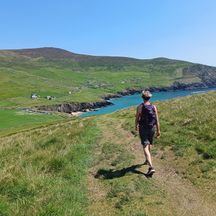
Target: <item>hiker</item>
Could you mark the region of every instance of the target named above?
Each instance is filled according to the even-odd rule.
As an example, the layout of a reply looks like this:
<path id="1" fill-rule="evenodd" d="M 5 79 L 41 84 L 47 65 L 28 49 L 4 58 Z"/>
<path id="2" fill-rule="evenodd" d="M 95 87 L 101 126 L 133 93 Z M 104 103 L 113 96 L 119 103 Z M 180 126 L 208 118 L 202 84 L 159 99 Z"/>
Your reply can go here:
<path id="1" fill-rule="evenodd" d="M 149 165 L 149 169 L 148 170 L 147 175 L 151 175 L 156 172 L 154 168 L 153 168 L 151 155 L 150 151 L 153 143 L 153 139 L 155 134 L 155 131 L 157 131 L 156 135 L 158 139 L 160 136 L 160 128 L 158 114 L 156 106 L 151 104 L 149 101 L 152 96 L 152 94 L 148 91 L 142 91 L 142 97 L 144 102 L 140 104 L 137 108 L 135 120 L 135 131 L 139 131 L 139 135 L 141 140 L 141 144 L 143 145 L 144 154 L 146 159 L 144 162 L 145 165 Z"/>

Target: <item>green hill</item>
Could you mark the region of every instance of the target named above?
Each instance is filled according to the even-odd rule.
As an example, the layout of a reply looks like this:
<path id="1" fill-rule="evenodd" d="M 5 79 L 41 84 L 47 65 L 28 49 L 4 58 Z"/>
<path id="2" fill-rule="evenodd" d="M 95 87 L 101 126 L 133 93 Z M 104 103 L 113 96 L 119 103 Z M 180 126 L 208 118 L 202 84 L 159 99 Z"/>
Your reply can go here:
<path id="1" fill-rule="evenodd" d="M 140 89 L 148 87 L 158 87 L 169 86 L 176 81 L 182 83 L 203 83 L 203 86 L 208 86 L 215 85 L 216 79 L 216 68 L 192 63 L 188 62 L 161 58 L 145 60 L 122 57 L 117 57 L 95 56 L 75 54 L 65 50 L 54 48 L 40 48 L 36 49 L 6 50 L 0 50 L 0 107 L 24 107 L 36 105 L 49 104 L 67 102 L 87 102 L 100 100 L 102 96 L 112 93 L 120 92 L 129 89 Z M 42 97 L 33 101 L 30 98 L 31 93 L 36 93 Z M 55 96 L 57 100 L 49 101 L 43 97 L 48 95 Z"/>
<path id="2" fill-rule="evenodd" d="M 215 128 L 216 124 L 216 92 L 206 94 L 196 95 L 157 103 L 160 116 L 162 137 L 157 140 L 153 149 L 153 160 L 156 172 L 152 179 L 147 178 L 143 175 L 147 170 L 146 166 L 141 165 L 143 161 L 143 153 L 139 143 L 139 139 L 134 130 L 134 118 L 135 108 L 127 109 L 106 115 L 68 120 L 24 132 L 1 138 L 0 155 L 1 166 L 0 175 L 0 215 L 88 215 L 92 216 L 101 215 L 125 215 L 136 216 L 167 215 L 173 216 L 177 215 L 205 215 L 212 216 L 216 215 L 215 209 L 216 199 L 216 142 Z"/>

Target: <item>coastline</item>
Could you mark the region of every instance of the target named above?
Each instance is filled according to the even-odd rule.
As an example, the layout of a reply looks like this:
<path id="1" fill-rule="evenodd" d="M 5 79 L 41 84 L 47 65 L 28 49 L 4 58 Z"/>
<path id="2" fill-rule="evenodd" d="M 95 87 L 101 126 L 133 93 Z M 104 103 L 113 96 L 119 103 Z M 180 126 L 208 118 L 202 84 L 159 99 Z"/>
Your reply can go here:
<path id="1" fill-rule="evenodd" d="M 94 111 L 95 109 L 111 105 L 113 104 L 110 100 L 128 95 L 133 95 L 137 93 L 141 93 L 143 89 L 147 89 L 151 91 L 152 92 L 161 92 L 183 90 L 189 90 L 204 89 L 212 87 L 216 87 L 216 83 L 211 83 L 210 85 L 205 83 L 190 83 L 186 84 L 177 82 L 174 82 L 171 86 L 163 87 L 151 87 L 135 89 L 127 89 L 121 92 L 118 92 L 113 94 L 109 94 L 105 96 L 103 96 L 101 101 L 93 102 L 85 102 L 77 103 L 75 102 L 67 103 L 52 105 L 46 105 L 34 107 L 34 111 L 35 110 L 39 112 L 44 111 L 50 112 L 48 111 L 55 111 L 67 113 L 77 117 L 78 116 L 85 112 Z"/>
<path id="2" fill-rule="evenodd" d="M 87 112 L 94 110 L 98 108 L 104 107 L 110 105 L 114 104 L 113 103 L 107 100 L 100 100 L 102 101 L 92 102 L 80 102 L 82 103 L 75 102 L 67 103 L 52 105 L 46 105 L 33 107 L 34 111 L 38 111 L 39 112 L 43 111 L 50 112 L 54 111 L 57 112 L 62 112 L 70 114 L 73 116 L 78 116 L 82 113 Z"/>
<path id="3" fill-rule="evenodd" d="M 105 100 L 111 100 L 117 98 L 119 98 L 123 96 L 129 95 L 133 95 L 137 93 L 141 93 L 143 91 L 141 90 L 147 89 L 152 92 L 161 92 L 181 90 L 189 90 L 202 89 L 202 88 L 204 89 L 212 87 L 216 87 L 216 82 L 214 83 L 209 84 L 205 83 L 201 82 L 203 83 L 196 82 L 198 83 L 190 83 L 186 84 L 178 82 L 174 82 L 171 86 L 161 87 L 147 87 L 136 89 L 126 89 L 125 91 L 119 92 L 113 94 L 109 94 L 103 97 L 101 97 Z"/>

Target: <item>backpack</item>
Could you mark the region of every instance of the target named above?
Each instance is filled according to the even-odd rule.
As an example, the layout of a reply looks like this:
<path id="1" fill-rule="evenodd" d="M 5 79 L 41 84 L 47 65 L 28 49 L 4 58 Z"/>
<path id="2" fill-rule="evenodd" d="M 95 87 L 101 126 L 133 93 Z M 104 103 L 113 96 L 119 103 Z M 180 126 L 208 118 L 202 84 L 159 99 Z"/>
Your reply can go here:
<path id="1" fill-rule="evenodd" d="M 157 120 L 156 117 L 156 113 L 155 108 L 152 104 L 148 105 L 145 105 L 143 102 L 142 104 L 142 108 L 141 115 L 139 121 L 139 125 L 140 125 L 146 128 L 153 128 L 156 124 Z"/>

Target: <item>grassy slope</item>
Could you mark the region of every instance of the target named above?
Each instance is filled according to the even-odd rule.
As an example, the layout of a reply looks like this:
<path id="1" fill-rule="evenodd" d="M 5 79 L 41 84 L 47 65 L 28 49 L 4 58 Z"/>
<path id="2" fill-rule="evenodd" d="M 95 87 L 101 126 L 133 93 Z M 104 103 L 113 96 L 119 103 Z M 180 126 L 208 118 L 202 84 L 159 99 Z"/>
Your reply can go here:
<path id="1" fill-rule="evenodd" d="M 146 179 L 143 174 L 147 168 L 139 165 L 143 161 L 143 157 L 138 137 L 134 135 L 134 109 L 128 109 L 108 115 L 79 119 L 34 130 L 28 132 L 6 137 L 1 139 L 0 154 L 2 167 L 0 177 L 0 209 L 1 215 L 114 215 L 134 215 L 138 216 L 155 215 L 216 215 L 213 211 L 216 202 L 215 185 L 216 175 L 215 170 L 216 162 L 215 108 L 216 104 L 215 93 L 202 94 L 158 103 L 158 109 L 160 113 L 162 136 L 157 142 L 153 151 L 155 167 L 157 171 L 153 179 Z"/>
<path id="2" fill-rule="evenodd" d="M 137 136 L 133 137 L 134 132 L 134 109 L 129 109 L 105 116 L 99 124 L 104 125 L 104 139 L 101 143 L 101 148 L 97 154 L 100 155 L 98 162 L 92 169 L 91 172 L 96 173 L 96 180 L 92 177 L 90 181 L 90 190 L 94 201 L 90 207 L 90 212 L 94 212 L 93 215 L 103 215 L 104 210 L 107 215 L 211 215 L 215 215 L 214 207 L 216 202 L 216 193 L 214 189 L 216 186 L 216 175 L 215 171 L 216 167 L 216 136 L 215 132 L 216 122 L 215 118 L 216 92 L 207 94 L 181 98 L 157 104 L 160 114 L 162 133 L 162 138 L 156 141 L 156 148 L 153 149 L 154 163 L 157 172 L 154 178 L 150 181 L 144 177 L 143 172 L 147 172 L 147 168 L 139 165 L 143 162 L 143 155 L 142 150 L 139 146 L 139 140 Z"/>
<path id="3" fill-rule="evenodd" d="M 52 124 L 57 122 L 63 120 L 63 116 L 52 114 L 46 114 L 28 113 L 23 111 L 13 110 L 0 110 L 0 123 L 1 121 L 0 128 L 0 136 L 6 135 L 8 134 L 15 133 L 22 130 L 29 129 L 52 123 Z"/>
<path id="4" fill-rule="evenodd" d="M 0 73 L 1 77 L 0 84 L 0 107 L 23 107 L 38 104 L 50 104 L 65 101 L 94 101 L 99 100 L 101 96 L 123 90 L 127 88 L 141 88 L 151 86 L 166 86 L 171 84 L 176 80 L 184 82 L 195 82 L 200 80 L 196 74 L 186 74 L 181 71 L 193 64 L 187 62 L 165 59 L 143 60 L 132 59 L 128 58 L 96 57 L 81 56 L 79 60 L 68 58 L 60 58 L 54 59 L 39 57 L 26 56 L 14 51 L 0 51 Z M 32 92 L 35 92 L 42 96 L 53 95 L 57 97 L 57 101 L 48 101 L 45 99 L 41 99 L 33 101 L 29 98 Z M 51 51 L 58 54 L 58 49 Z M 71 96 L 67 93 L 71 91 Z"/>
<path id="5" fill-rule="evenodd" d="M 88 167 L 92 160 L 92 149 L 95 145 L 99 132 L 98 128 L 93 127 L 93 121 L 83 120 L 81 124 L 76 120 L 68 123 L 64 123 L 38 129 L 33 131 L 15 135 L 1 140 L 1 151 L 0 155 L 1 160 L 0 195 L 0 215 L 78 215 L 85 215 L 86 207 L 88 203 L 86 183 L 86 172 Z"/>

